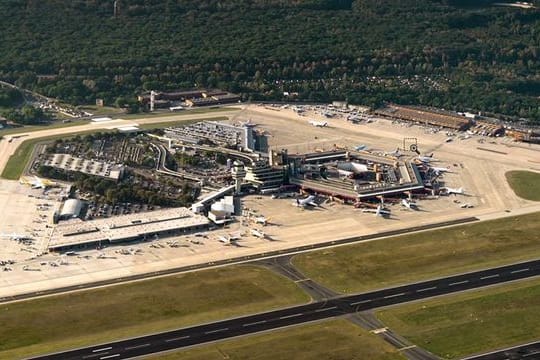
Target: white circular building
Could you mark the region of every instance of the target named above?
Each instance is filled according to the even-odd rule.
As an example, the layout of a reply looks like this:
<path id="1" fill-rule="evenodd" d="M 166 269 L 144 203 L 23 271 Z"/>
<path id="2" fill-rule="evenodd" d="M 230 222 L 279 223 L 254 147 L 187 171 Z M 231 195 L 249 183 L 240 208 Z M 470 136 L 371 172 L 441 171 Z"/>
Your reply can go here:
<path id="1" fill-rule="evenodd" d="M 78 217 L 80 214 L 82 208 L 83 202 L 77 199 L 68 199 L 64 204 L 60 213 L 60 217 L 64 219 L 72 218 L 74 217 Z"/>

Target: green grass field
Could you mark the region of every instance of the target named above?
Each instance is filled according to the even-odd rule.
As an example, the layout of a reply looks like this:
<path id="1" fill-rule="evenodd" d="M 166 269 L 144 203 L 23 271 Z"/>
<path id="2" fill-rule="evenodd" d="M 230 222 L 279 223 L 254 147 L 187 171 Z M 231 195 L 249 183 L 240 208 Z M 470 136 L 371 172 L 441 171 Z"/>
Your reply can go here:
<path id="1" fill-rule="evenodd" d="M 442 297 L 432 300 L 412 303 L 378 311 L 377 316 L 390 328 L 414 343 L 444 358 L 455 359 L 474 353 L 490 351 L 494 349 L 507 347 L 540 339 L 540 278 L 472 292 Z"/>
<path id="2" fill-rule="evenodd" d="M 151 359 L 172 360 L 266 360 L 286 359 L 303 360 L 321 359 L 342 360 L 391 360 L 406 359 L 398 351 L 376 336 L 345 320 L 333 320 L 314 324 L 304 325 L 252 336 L 235 339 L 198 347 L 192 349 L 155 356 Z"/>
<path id="3" fill-rule="evenodd" d="M 306 276 L 330 288 L 343 293 L 355 293 L 464 272 L 536 258 L 540 257 L 540 242 L 538 236 L 540 232 L 540 213 L 531 214 L 418 233 L 301 254 L 294 257 L 293 262 Z"/>
<path id="4" fill-rule="evenodd" d="M 507 180 L 514 191 L 516 195 L 527 200 L 540 201 L 540 173 L 533 172 L 527 171 L 508 171 L 506 175 Z"/>
<path id="5" fill-rule="evenodd" d="M 94 115 L 95 116 L 102 116 L 106 115 L 110 116 L 120 114 L 124 114 L 124 110 L 119 108 L 107 106 L 102 106 L 104 107 L 93 105 L 86 105 L 82 106 L 78 107 L 79 110 L 88 112 Z"/>
<path id="6" fill-rule="evenodd" d="M 224 268 L 196 272 L 127 284 L 3 305 L 0 306 L 0 359 L 13 359 L 140 335 L 253 313 L 309 302 L 309 298 L 292 282 L 263 268 L 251 266 L 233 266 Z"/>

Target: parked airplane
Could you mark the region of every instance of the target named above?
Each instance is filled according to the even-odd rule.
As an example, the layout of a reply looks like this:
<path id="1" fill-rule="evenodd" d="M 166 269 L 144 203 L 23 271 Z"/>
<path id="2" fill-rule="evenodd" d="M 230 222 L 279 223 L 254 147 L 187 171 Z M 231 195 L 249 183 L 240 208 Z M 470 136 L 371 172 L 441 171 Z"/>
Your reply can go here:
<path id="1" fill-rule="evenodd" d="M 319 205 L 313 200 L 315 200 L 315 196 L 313 195 L 311 195 L 304 199 L 296 199 L 294 203 L 292 204 L 298 207 L 304 207 L 304 208 L 309 206 L 313 207 L 317 207 Z"/>
<path id="2" fill-rule="evenodd" d="M 52 181 L 46 179 L 42 179 L 36 176 L 32 177 L 34 178 L 22 177 L 21 176 L 20 182 L 21 184 L 30 186 L 34 189 L 44 189 L 55 186 L 58 186 L 58 184 Z"/>
<path id="3" fill-rule="evenodd" d="M 424 163 L 430 163 L 431 161 L 435 161 L 437 160 L 433 158 L 433 153 L 429 154 L 431 155 L 418 156 L 418 159 Z"/>
<path id="4" fill-rule="evenodd" d="M 444 189 L 448 195 L 452 194 L 456 195 L 458 194 L 463 195 L 464 193 L 464 189 L 462 187 L 458 188 L 443 187 L 442 189 Z"/>
<path id="5" fill-rule="evenodd" d="M 408 209 L 415 210 L 417 210 L 418 209 L 417 204 L 406 199 L 402 199 L 401 204 Z"/>
<path id="6" fill-rule="evenodd" d="M 266 226 L 268 224 L 268 220 L 267 218 L 263 216 L 258 216 L 260 217 L 255 217 L 254 219 L 255 223 L 258 223 L 264 225 L 262 226 Z"/>
<path id="7" fill-rule="evenodd" d="M 438 175 L 442 173 L 449 172 L 450 172 L 450 167 L 431 167 L 432 170 Z"/>
<path id="8" fill-rule="evenodd" d="M 127 249 L 121 249 L 119 252 L 123 255 L 134 255 L 138 253 L 141 253 L 142 251 L 141 249 L 129 248 Z"/>
<path id="9" fill-rule="evenodd" d="M 31 237 L 23 234 L 11 233 L 12 234 L 4 233 L 0 233 L 0 237 L 5 238 L 9 238 L 10 240 L 21 241 L 31 241 L 34 239 Z"/>
<path id="10" fill-rule="evenodd" d="M 266 234 L 262 231 L 255 229 L 251 229 L 251 234 L 256 237 L 263 239 L 267 238 L 266 237 Z"/>
<path id="11" fill-rule="evenodd" d="M 322 115 L 328 118 L 331 118 L 335 116 L 335 113 L 326 111 L 324 111 L 323 110 Z"/>
<path id="12" fill-rule="evenodd" d="M 396 148 L 396 150 L 389 152 L 387 152 L 383 153 L 387 156 L 393 156 L 398 158 L 402 156 L 403 155 L 400 151 L 399 148 Z"/>
<path id="13" fill-rule="evenodd" d="M 356 146 L 354 148 L 355 151 L 363 151 L 367 150 L 368 146 L 363 144 Z"/>
<path id="14" fill-rule="evenodd" d="M 314 126 L 317 127 L 327 127 L 328 125 L 328 123 L 326 122 L 320 122 L 312 120 L 310 120 L 309 123 Z"/>
<path id="15" fill-rule="evenodd" d="M 218 240 L 226 245 L 240 246 L 238 245 L 235 238 L 234 240 L 231 236 L 227 236 L 219 235 L 218 238 Z"/>
<path id="16" fill-rule="evenodd" d="M 377 216 L 383 217 L 387 217 L 391 215 L 391 212 L 388 210 L 384 209 L 382 204 L 379 204 L 376 209 L 362 209 L 362 212 L 367 213 L 373 213 Z"/>

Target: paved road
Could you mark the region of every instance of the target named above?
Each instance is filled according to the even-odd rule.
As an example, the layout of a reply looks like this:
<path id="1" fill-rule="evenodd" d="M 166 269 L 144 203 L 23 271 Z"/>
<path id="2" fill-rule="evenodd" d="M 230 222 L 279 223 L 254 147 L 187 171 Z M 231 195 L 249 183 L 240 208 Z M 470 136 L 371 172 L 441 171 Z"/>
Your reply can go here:
<path id="1" fill-rule="evenodd" d="M 540 359 L 540 341 L 531 343 L 521 345 L 514 347 L 483 354 L 474 356 L 468 357 L 462 360 L 512 360 L 516 359 L 531 360 L 536 360 Z"/>
<path id="2" fill-rule="evenodd" d="M 110 359 L 125 359 L 184 347 L 273 329 L 315 321 L 391 305 L 477 288 L 540 275 L 540 260 L 527 262 L 412 284 L 355 295 L 339 297 L 331 299 L 269 312 L 232 319 L 131 339 L 39 357 L 34 359 L 97 359 L 101 360 Z"/>

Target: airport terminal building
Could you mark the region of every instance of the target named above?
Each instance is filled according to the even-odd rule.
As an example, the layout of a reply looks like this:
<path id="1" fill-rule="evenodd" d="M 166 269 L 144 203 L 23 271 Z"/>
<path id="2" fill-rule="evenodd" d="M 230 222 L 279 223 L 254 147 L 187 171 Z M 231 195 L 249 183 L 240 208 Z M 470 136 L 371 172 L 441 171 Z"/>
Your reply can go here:
<path id="1" fill-rule="evenodd" d="M 176 236 L 208 229 L 210 222 L 205 216 L 195 214 L 186 208 L 174 208 L 149 212 L 118 216 L 113 218 L 101 219 L 83 222 L 79 220 L 57 225 L 51 236 L 48 247 L 49 251 L 59 252 L 76 249 L 95 248 L 130 241 L 142 241 L 159 237 Z"/>

